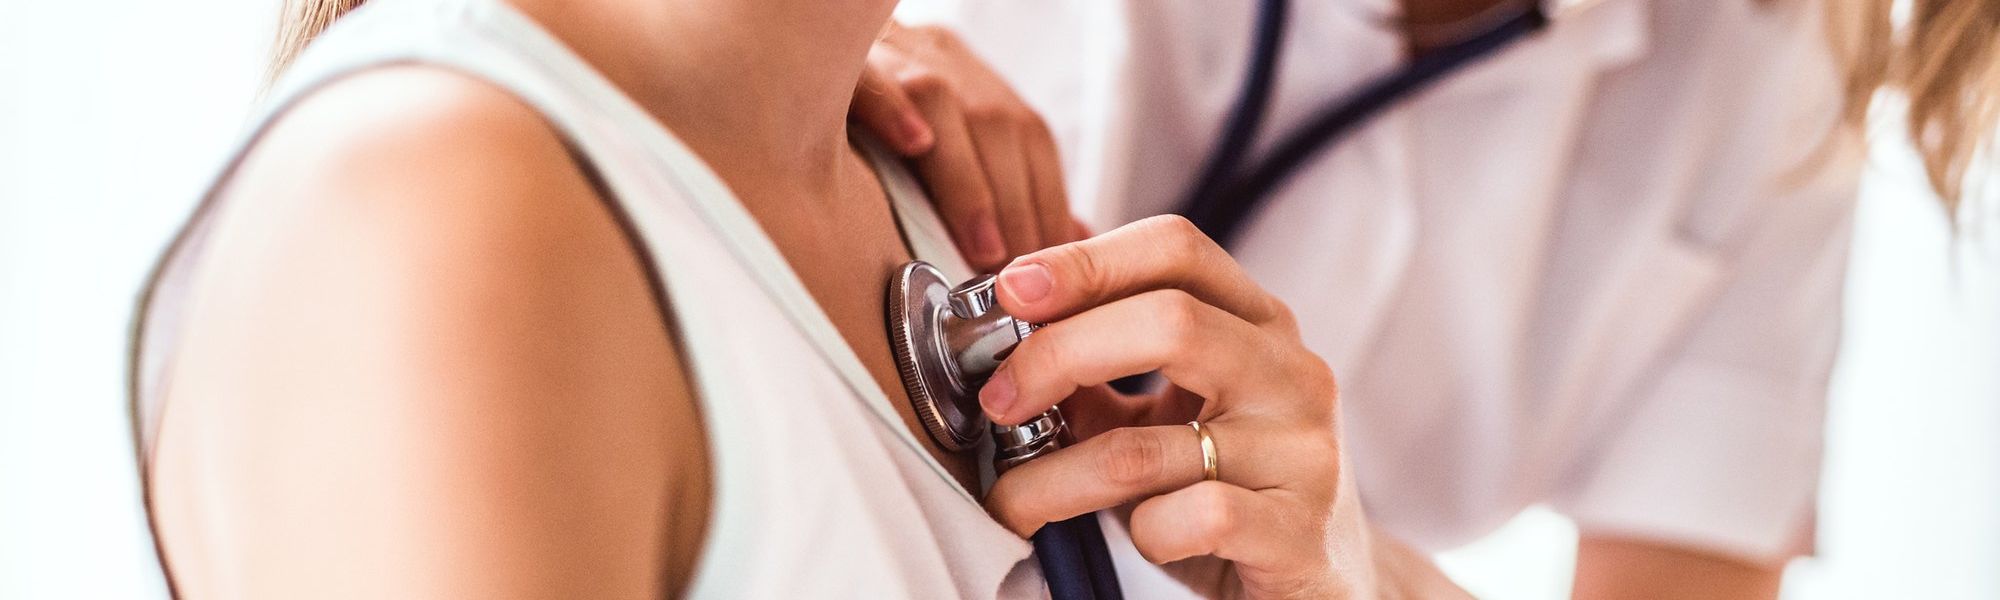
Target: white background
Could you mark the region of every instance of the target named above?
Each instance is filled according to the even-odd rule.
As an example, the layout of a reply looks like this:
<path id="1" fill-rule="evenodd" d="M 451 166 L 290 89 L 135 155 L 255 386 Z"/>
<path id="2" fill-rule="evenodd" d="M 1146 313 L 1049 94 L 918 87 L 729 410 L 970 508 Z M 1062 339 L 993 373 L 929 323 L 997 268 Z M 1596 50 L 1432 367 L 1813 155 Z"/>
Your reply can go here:
<path id="1" fill-rule="evenodd" d="M 0 0 L 0 598 L 147 598 L 162 595 L 140 516 L 123 402 L 123 358 L 129 315 L 139 281 L 246 118 L 268 50 L 275 0 Z M 1790 598 L 2000 598 L 2000 239 L 1993 209 L 1953 238 L 1900 144 L 1880 143 L 1863 193 L 1849 293 L 1846 336 L 1832 407 L 1820 529 L 1821 557 L 1794 564 L 1786 594 Z M 1534 509 L 1487 540 L 1443 557 L 1443 564 L 1470 589 L 1487 598 L 1565 597 L 1575 531 L 1556 514 Z"/>

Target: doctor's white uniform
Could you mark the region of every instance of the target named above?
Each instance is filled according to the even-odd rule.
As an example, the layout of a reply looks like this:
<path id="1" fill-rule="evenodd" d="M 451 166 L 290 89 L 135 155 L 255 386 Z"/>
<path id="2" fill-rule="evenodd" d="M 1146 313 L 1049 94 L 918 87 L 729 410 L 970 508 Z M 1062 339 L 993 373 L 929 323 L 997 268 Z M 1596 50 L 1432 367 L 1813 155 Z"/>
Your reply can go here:
<path id="1" fill-rule="evenodd" d="M 1854 141 L 1836 131 L 1839 89 L 1815 2 L 1605 0 L 1557 9 L 1551 29 L 1407 101 L 1312 161 L 1250 219 L 1232 251 L 1260 282 L 1296 309 L 1306 340 L 1342 377 L 1344 432 L 1366 508 L 1379 525 L 1421 548 L 1437 551 L 1474 540 L 1532 504 L 1548 504 L 1590 532 L 1633 536 L 1746 558 L 1771 559 L 1808 551 L 1820 457 L 1825 392 L 1837 337 L 1855 182 Z M 898 14 L 907 23 L 941 23 L 954 29 L 1043 113 L 1058 138 L 1077 210 L 1099 228 L 1173 210 L 1217 138 L 1247 61 L 1255 3 L 1134 0 L 909 0 Z M 1400 63 L 1394 0 L 1294 1 L 1274 101 L 1259 144 L 1302 124 L 1317 107 Z"/>

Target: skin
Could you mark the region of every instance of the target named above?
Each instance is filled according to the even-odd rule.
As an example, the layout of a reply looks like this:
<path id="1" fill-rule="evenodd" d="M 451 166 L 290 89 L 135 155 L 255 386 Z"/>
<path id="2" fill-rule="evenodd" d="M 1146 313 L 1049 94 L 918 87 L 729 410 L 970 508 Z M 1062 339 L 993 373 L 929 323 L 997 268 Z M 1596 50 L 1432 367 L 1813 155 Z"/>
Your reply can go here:
<path id="1" fill-rule="evenodd" d="M 1459 37 L 1465 35 L 1464 28 L 1481 26 L 1483 17 L 1503 11 L 1511 12 L 1521 10 L 1534 0 L 1402 0 L 1403 13 L 1402 26 L 1410 55 L 1421 57 L 1452 43 Z"/>
<path id="2" fill-rule="evenodd" d="M 855 93 L 851 117 L 915 161 L 942 216 L 955 231 L 962 251 L 985 269 L 1064 239 L 1046 224 L 1067 216 L 1067 200 L 1060 185 L 1058 150 L 1042 119 L 950 30 L 933 26 L 892 28 L 870 53 L 869 67 Z M 1581 535 L 1574 589 L 1576 599 L 1652 597 L 1669 590 L 1691 593 L 1686 597 L 1746 600 L 1776 598 L 1784 561 L 1728 556 L 1693 547 L 1585 530 Z M 1419 57 L 1450 41 L 1431 36 L 1518 0 L 1405 0 L 1403 25 L 1411 54 Z M 1100 418 L 1078 408 L 1100 401 L 1103 391 L 1085 388 L 1068 410 L 1079 430 L 1107 430 L 1121 423 L 1115 418 Z M 1005 239 L 1005 260 L 992 260 L 992 244 L 980 242 L 995 236 Z M 1025 187 L 991 182 L 1056 180 L 1056 185 Z M 1074 238 L 1087 235 L 1079 223 Z M 1185 422 L 1139 419 L 1133 422 Z"/>
<path id="3" fill-rule="evenodd" d="M 165 558 L 181 594 L 188 597 L 632 597 L 662 592 L 686 581 L 707 513 L 706 449 L 678 359 L 636 256 L 589 185 L 535 113 L 494 89 L 437 71 L 402 67 L 362 75 L 316 94 L 273 130 L 232 183 L 179 350 L 156 454 L 152 497 Z"/>
<path id="4" fill-rule="evenodd" d="M 1756 561 L 1719 555 L 1652 541 L 1600 533 L 1583 535 L 1579 543 L 1578 563 L 1573 586 L 1574 597 L 1597 599 L 1726 600 L 1754 598 L 1774 599 L 1779 595 L 1784 561 Z"/>

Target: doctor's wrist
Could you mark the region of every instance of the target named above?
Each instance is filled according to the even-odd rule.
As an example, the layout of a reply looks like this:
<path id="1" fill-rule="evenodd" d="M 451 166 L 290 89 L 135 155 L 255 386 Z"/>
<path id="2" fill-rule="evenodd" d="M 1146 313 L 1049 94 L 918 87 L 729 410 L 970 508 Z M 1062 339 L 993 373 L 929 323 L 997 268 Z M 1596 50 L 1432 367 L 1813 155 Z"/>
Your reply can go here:
<path id="1" fill-rule="evenodd" d="M 1439 569 L 1431 556 L 1408 545 L 1372 525 L 1368 531 L 1371 566 L 1368 583 L 1356 587 L 1367 590 L 1365 594 L 1355 594 L 1352 598 L 1378 598 L 1386 600 L 1447 598 L 1473 598 L 1473 596 L 1455 584 Z"/>

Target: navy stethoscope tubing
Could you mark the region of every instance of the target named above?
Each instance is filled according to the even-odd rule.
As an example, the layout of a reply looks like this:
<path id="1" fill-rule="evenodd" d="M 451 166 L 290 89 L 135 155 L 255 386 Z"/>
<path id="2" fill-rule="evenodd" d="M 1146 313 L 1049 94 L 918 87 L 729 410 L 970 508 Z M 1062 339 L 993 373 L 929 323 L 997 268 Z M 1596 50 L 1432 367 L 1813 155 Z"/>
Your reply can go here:
<path id="1" fill-rule="evenodd" d="M 1528 2 L 1522 11 L 1473 36 L 1435 50 L 1325 106 L 1303 126 L 1282 137 L 1266 156 L 1245 168 L 1244 163 L 1269 104 L 1288 14 L 1289 0 L 1260 0 L 1250 64 L 1236 101 L 1226 119 L 1224 130 L 1200 175 L 1183 200 L 1179 211 L 1219 243 L 1227 248 L 1245 219 L 1269 194 L 1312 157 L 1386 109 L 1480 58 L 1489 57 L 1546 26 L 1549 21 L 1539 1 Z"/>
<path id="2" fill-rule="evenodd" d="M 1046 525 L 1032 535 L 1031 540 L 1052 600 L 1122 600 L 1122 590 L 1109 550 L 1098 522 L 1097 514 L 1093 512 Z"/>

